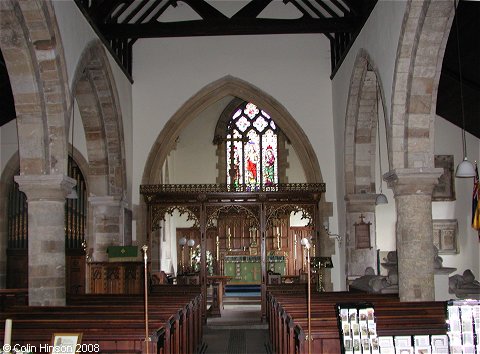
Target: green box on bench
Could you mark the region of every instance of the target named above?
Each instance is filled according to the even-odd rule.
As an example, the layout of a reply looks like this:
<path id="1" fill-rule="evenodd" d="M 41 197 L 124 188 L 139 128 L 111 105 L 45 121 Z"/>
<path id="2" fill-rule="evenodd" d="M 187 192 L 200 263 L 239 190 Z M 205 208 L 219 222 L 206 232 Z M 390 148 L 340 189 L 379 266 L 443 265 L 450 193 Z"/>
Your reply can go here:
<path id="1" fill-rule="evenodd" d="M 138 252 L 138 246 L 108 246 L 107 249 L 108 258 L 109 262 L 131 262 L 142 261 Z"/>

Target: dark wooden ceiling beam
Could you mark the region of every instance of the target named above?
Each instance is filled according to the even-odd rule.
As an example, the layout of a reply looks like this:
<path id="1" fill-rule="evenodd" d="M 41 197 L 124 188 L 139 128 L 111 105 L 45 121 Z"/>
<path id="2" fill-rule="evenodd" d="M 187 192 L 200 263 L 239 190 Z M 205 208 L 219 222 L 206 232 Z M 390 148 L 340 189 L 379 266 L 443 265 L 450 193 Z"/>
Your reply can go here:
<path id="1" fill-rule="evenodd" d="M 354 15 L 360 15 L 361 9 L 360 7 L 362 3 L 356 0 L 343 0 L 343 1 L 349 8 Z"/>
<path id="2" fill-rule="evenodd" d="M 135 24 L 141 24 L 151 13 L 162 1 L 163 0 L 155 0 L 149 7 L 135 22 Z M 119 36 L 118 38 L 120 38 Z"/>
<path id="3" fill-rule="evenodd" d="M 98 0 L 93 2 L 89 10 L 90 16 L 95 19 L 95 22 L 103 23 L 107 21 L 115 10 L 123 3 L 128 2 L 127 0 Z"/>
<path id="4" fill-rule="evenodd" d="M 125 18 L 122 22 L 123 23 L 127 23 L 133 19 L 141 10 L 149 1 L 150 0 L 142 0 Z"/>
<path id="5" fill-rule="evenodd" d="M 159 8 L 159 10 L 152 16 L 150 21 L 156 21 L 166 10 L 170 5 L 176 6 L 176 0 L 171 0 L 169 1 Z"/>
<path id="6" fill-rule="evenodd" d="M 223 19 L 228 18 L 223 13 L 219 11 L 214 7 L 207 3 L 206 1 L 202 0 L 181 0 L 190 6 L 198 15 L 204 19 Z"/>
<path id="7" fill-rule="evenodd" d="M 350 10 L 342 5 L 338 0 L 330 0 L 332 3 L 333 4 L 345 15 L 347 15 L 351 14 Z M 318 4 L 321 0 L 316 0 Z"/>
<path id="8" fill-rule="evenodd" d="M 111 22 L 115 23 L 118 22 L 118 18 L 133 4 L 134 0 L 129 0 L 123 3 L 123 7 L 120 9 L 113 15 L 113 13 L 107 21 L 107 22 Z"/>
<path id="9" fill-rule="evenodd" d="M 312 18 L 312 17 L 296 0 L 292 0 L 290 1 L 300 12 L 301 10 L 302 14 L 308 18 Z M 325 18 L 325 16 L 312 5 L 307 1 L 307 3 L 310 9 L 317 17 L 321 18 Z M 333 40 L 334 39 L 332 35 L 329 33 L 325 33 L 325 34 L 329 40 Z"/>
<path id="10" fill-rule="evenodd" d="M 115 24 L 101 25 L 98 29 L 108 38 L 149 38 L 199 36 L 235 35 L 276 34 L 299 33 L 323 33 L 352 32 L 358 27 L 357 20 L 353 18 L 333 18 L 311 19 L 307 18 L 293 19 L 256 19 L 249 19 L 199 20 L 171 23 L 166 23 L 152 22 L 141 24 Z"/>
<path id="11" fill-rule="evenodd" d="M 317 0 L 316 3 L 324 9 L 330 16 L 335 17 L 340 17 L 338 14 L 325 3 L 323 1 L 319 1 Z M 315 7 L 308 1 L 307 0 L 307 4 L 312 7 Z"/>
<path id="12" fill-rule="evenodd" d="M 272 0 L 254 0 L 252 1 L 251 1 L 236 13 L 232 18 L 255 18 L 270 4 Z"/>

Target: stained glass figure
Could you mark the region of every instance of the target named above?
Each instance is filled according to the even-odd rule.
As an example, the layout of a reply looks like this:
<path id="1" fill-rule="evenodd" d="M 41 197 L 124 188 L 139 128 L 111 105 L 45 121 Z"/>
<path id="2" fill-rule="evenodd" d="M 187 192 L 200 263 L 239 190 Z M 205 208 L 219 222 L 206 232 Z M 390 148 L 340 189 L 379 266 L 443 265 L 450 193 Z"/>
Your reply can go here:
<path id="1" fill-rule="evenodd" d="M 249 141 L 246 143 L 245 148 L 246 153 L 245 160 L 247 176 L 246 184 L 252 186 L 259 185 L 259 155 L 260 151 L 259 136 L 254 130 L 250 130 L 248 134 Z"/>
<path id="2" fill-rule="evenodd" d="M 277 127 L 268 113 L 260 109 L 251 102 L 245 102 L 233 113 L 227 127 L 226 147 L 227 167 L 227 184 L 236 189 L 241 186 L 245 186 L 245 190 L 257 190 L 263 186 L 271 186 L 278 183 L 278 161 Z"/>

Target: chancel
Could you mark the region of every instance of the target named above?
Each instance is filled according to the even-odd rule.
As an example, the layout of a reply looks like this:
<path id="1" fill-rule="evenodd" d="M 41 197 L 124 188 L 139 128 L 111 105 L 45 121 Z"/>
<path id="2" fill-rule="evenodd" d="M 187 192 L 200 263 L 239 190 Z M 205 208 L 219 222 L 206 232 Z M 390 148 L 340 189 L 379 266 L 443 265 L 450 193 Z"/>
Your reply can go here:
<path id="1" fill-rule="evenodd" d="M 448 344 L 451 352 L 478 352 L 479 244 L 478 172 L 476 162 L 466 178 L 456 178 L 454 168 L 467 157 L 472 162 L 480 160 L 478 44 L 480 4 L 468 1 L 392 1 L 358 0 L 234 1 L 206 0 L 110 1 L 0 0 L 0 336 L 7 345 L 37 346 L 68 339 L 83 344 L 82 351 L 112 353 L 325 353 L 442 352 Z"/>

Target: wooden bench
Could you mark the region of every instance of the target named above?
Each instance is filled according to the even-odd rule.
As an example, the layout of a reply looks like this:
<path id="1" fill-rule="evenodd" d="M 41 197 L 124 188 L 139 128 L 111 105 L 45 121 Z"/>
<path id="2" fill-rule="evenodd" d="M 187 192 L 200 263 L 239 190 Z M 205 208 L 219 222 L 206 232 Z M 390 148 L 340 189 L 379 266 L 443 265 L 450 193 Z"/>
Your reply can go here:
<path id="1" fill-rule="evenodd" d="M 64 307 L 44 307 L 10 306 L 0 314 L 0 319 L 12 318 L 13 322 L 12 343 L 36 346 L 51 344 L 52 334 L 56 332 L 77 332 L 82 333 L 82 344 L 97 344 L 101 352 L 107 353 L 142 353 L 146 351 L 145 332 L 144 302 L 143 295 L 79 295 L 68 299 L 68 305 Z M 188 293 L 169 295 L 166 293 L 149 296 L 149 336 L 152 340 L 148 344 L 151 353 L 171 354 L 176 353 L 196 353 L 201 344 L 201 339 L 202 298 L 201 294 Z"/>
<path id="2" fill-rule="evenodd" d="M 28 289 L 0 289 L 0 311 L 4 312 L 7 307 L 15 305 L 28 305 Z"/>
<path id="3" fill-rule="evenodd" d="M 351 304 L 368 303 L 374 306 L 378 335 L 446 334 L 445 314 L 446 302 L 400 302 L 396 295 L 386 295 L 340 292 L 318 293 L 314 292 L 311 297 L 311 322 L 312 352 L 317 353 L 340 353 L 340 336 L 336 308 L 338 304 Z M 277 353 L 305 353 L 309 350 L 306 338 L 308 325 L 306 292 L 297 291 L 292 288 L 288 289 L 272 288 L 267 289 L 267 314 L 273 351 Z"/>

